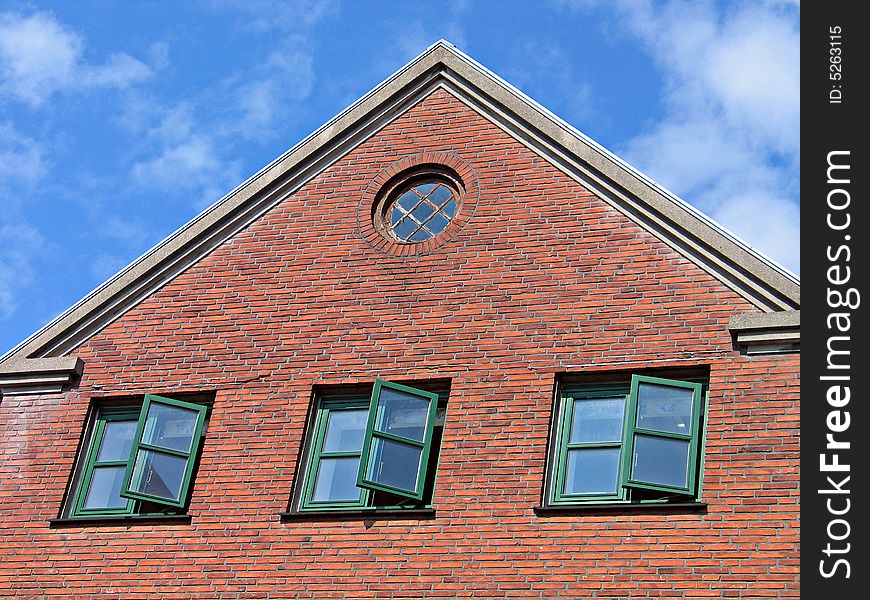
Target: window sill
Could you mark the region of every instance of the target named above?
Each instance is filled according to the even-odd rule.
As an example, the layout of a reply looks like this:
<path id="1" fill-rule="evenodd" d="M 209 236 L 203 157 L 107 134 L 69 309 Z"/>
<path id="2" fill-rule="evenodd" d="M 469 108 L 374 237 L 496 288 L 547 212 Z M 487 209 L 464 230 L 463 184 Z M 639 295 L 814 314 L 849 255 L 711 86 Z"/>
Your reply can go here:
<path id="1" fill-rule="evenodd" d="M 329 510 L 301 512 L 286 512 L 278 514 L 282 523 L 295 522 L 329 521 L 342 520 L 360 520 L 369 521 L 403 519 L 427 520 L 435 518 L 436 511 L 431 508 L 417 508 L 413 509 L 388 509 L 380 510 L 376 509 L 360 510 Z"/>
<path id="2" fill-rule="evenodd" d="M 49 528 L 94 527 L 104 527 L 134 526 L 155 524 L 166 525 L 189 525 L 192 519 L 190 515 L 147 515 L 129 516 L 77 517 L 53 519 L 49 521 Z"/>
<path id="3" fill-rule="evenodd" d="M 692 513 L 707 514 L 707 504 L 702 502 L 640 503 L 616 502 L 604 503 L 576 505 L 538 506 L 533 508 L 536 515 L 544 517 L 560 516 L 606 514 L 619 513 L 645 513 L 650 514 L 673 513 Z"/>

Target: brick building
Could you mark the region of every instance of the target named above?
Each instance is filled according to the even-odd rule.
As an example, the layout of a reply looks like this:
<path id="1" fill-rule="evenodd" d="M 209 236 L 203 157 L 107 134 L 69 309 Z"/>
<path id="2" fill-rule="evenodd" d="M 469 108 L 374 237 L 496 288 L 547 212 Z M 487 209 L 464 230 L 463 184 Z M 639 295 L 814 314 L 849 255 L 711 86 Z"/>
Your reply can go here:
<path id="1" fill-rule="evenodd" d="M 799 284 L 796 279 L 445 42 L 438 43 L 0 360 L 0 596 L 235 598 L 553 597 L 798 597 Z"/>

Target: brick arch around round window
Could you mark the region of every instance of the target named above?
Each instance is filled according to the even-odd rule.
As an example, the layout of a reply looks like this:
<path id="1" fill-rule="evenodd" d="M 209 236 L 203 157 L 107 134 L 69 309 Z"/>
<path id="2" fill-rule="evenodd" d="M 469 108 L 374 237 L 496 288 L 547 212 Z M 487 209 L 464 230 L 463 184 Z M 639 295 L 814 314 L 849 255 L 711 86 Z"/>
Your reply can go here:
<path id="1" fill-rule="evenodd" d="M 473 216 L 479 197 L 479 185 L 474 169 L 464 160 L 455 153 L 424 151 L 404 156 L 395 161 L 378 173 L 372 180 L 363 193 L 357 209 L 358 226 L 361 237 L 375 250 L 393 256 L 417 256 L 429 253 L 450 241 Z M 428 176 L 447 177 L 457 184 L 459 196 L 455 215 L 445 228 L 433 237 L 419 242 L 403 242 L 388 235 L 378 223 L 377 212 L 385 209 L 385 203 L 391 202 L 396 184 L 414 177 L 424 178 Z"/>

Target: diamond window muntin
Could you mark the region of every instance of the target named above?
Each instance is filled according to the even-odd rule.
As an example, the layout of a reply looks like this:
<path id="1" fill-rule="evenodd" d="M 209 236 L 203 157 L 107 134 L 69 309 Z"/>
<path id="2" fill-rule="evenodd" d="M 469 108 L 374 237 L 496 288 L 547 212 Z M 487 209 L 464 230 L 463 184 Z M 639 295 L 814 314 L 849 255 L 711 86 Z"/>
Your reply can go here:
<path id="1" fill-rule="evenodd" d="M 435 237 L 444 231 L 457 214 L 460 200 L 459 187 L 452 178 L 438 174 L 425 173 L 405 178 L 392 187 L 392 192 L 387 194 L 380 216 L 382 230 L 395 240 L 405 243 L 419 243 Z"/>

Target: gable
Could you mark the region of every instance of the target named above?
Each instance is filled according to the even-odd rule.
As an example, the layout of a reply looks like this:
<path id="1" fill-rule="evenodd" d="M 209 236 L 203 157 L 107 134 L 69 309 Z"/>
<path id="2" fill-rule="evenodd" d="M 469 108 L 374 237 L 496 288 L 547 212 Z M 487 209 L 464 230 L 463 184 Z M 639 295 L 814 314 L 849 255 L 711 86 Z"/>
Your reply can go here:
<path id="1" fill-rule="evenodd" d="M 479 347 L 503 368 L 512 363 L 520 368 L 545 355 L 568 365 L 591 357 L 603 363 L 623 354 L 650 363 L 663 353 L 673 357 L 719 352 L 732 344 L 724 325 L 731 314 L 752 308 L 746 300 L 446 92 L 439 88 L 230 239 L 78 347 L 76 351 L 104 387 L 117 390 L 128 384 L 157 386 L 184 371 L 188 387 L 214 386 L 251 372 L 276 374 L 297 368 L 306 373 L 336 373 L 374 364 L 414 370 L 422 364 L 445 365 Z M 457 156 L 468 161 L 467 184 L 473 180 L 479 193 L 473 215 L 447 244 L 413 255 L 401 255 L 367 241 L 357 225 L 369 208 L 364 190 L 394 163 L 406 161 L 421 146 L 432 156 Z M 712 333 L 687 342 L 685 333 L 705 328 Z M 614 322 L 632 333 L 614 341 Z"/>
<path id="2" fill-rule="evenodd" d="M 389 127 L 422 103 L 436 97 L 451 98 L 451 120 L 460 109 L 468 120 L 472 114 L 491 131 L 487 141 L 498 132 L 525 152 L 523 164 L 546 165 L 552 177 L 558 171 L 582 195 L 595 199 L 595 208 L 607 205 L 611 221 L 621 214 L 616 231 L 625 231 L 628 224 L 685 263 L 693 265 L 692 278 L 726 288 L 746 305 L 745 310 L 773 313 L 799 308 L 799 285 L 793 277 L 739 242 L 684 203 L 676 199 L 447 44 L 438 43 L 277 160 L 2 358 L 0 369 L 20 373 L 24 361 L 65 357 L 112 323 L 225 246 L 232 246 L 238 237 L 261 222 L 270 213 L 291 206 L 328 206 L 324 197 L 311 199 L 308 183 L 338 177 L 350 193 L 363 191 L 368 181 L 348 179 L 337 167 L 347 156 L 387 132 Z M 547 209 L 528 203 L 526 227 L 536 228 Z M 499 203 L 481 204 L 476 220 L 498 219 Z M 353 202 L 344 200 L 344 204 L 331 207 L 336 217 Z M 518 176 L 517 165 L 507 160 L 503 166 Z M 461 140 L 466 148 L 475 140 Z M 414 153 L 413 143 L 404 151 Z M 573 200 L 566 206 L 581 206 Z"/>

